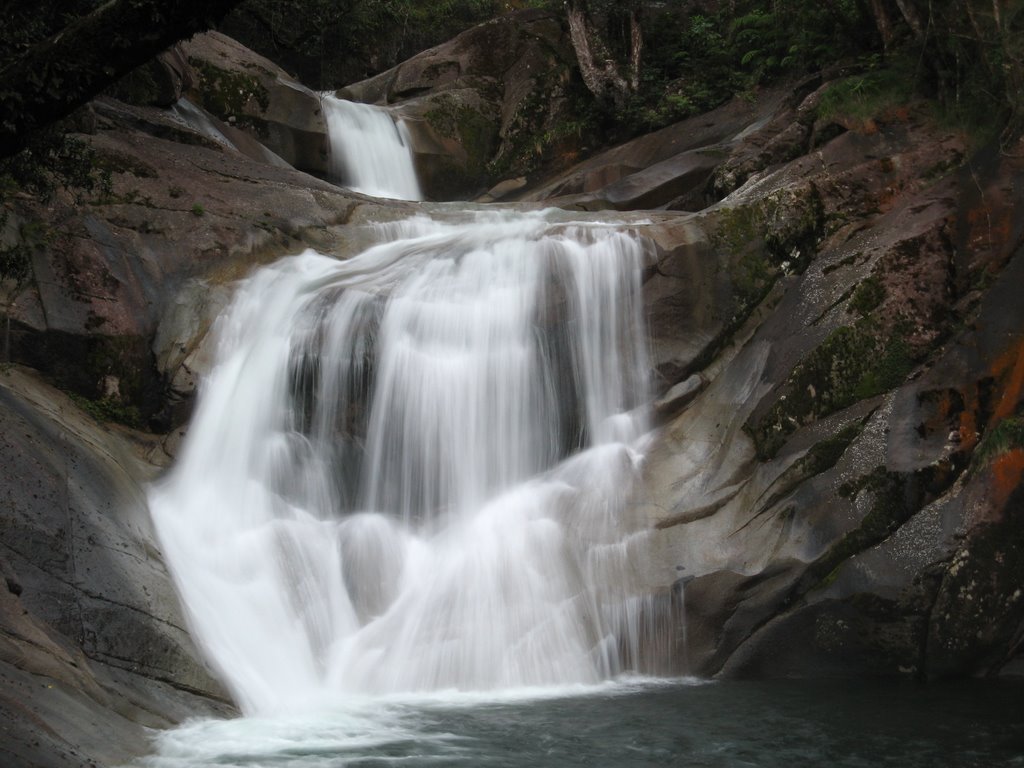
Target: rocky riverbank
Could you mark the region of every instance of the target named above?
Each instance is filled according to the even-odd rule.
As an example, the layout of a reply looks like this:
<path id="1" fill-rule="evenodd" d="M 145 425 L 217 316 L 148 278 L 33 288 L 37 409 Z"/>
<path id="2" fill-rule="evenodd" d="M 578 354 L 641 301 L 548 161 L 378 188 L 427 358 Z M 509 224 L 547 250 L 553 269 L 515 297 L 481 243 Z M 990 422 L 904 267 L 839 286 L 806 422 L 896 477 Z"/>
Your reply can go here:
<path id="1" fill-rule="evenodd" d="M 658 394 L 659 430 L 647 459 L 642 509 L 650 521 L 650 553 L 642 566 L 651 591 L 665 596 L 666 623 L 674 629 L 669 666 L 698 675 L 764 676 L 887 675 L 922 678 L 1019 672 L 1024 608 L 1024 321 L 1020 145 L 1000 148 L 944 125 L 919 101 L 888 107 L 868 119 L 821 107 L 833 84 L 817 78 L 758 93 L 573 165 L 561 142 L 535 166 L 529 138 L 565 118 L 557 90 L 567 71 L 564 34 L 549 17 L 531 12 L 480 27 L 345 93 L 386 104 L 408 119 L 431 198 L 471 195 L 528 207 L 557 205 L 590 217 L 622 220 L 652 244 L 644 287 Z M 113 177 L 111 191 L 89 199 L 20 200 L 3 238 L 31 246 L 33 280 L 6 289 L 8 363 L 0 373 L 0 447 L 7 470 L 0 507 L 0 563 L 7 586 L 0 603 L 0 706 L 5 714 L 0 752 L 11 765 L 111 765 L 146 749 L 145 731 L 197 714 L 232 711 L 196 655 L 150 528 L 142 489 L 173 456 L 209 355 L 207 336 L 236 279 L 276 257 L 310 247 L 345 257 L 364 243 L 363 224 L 431 206 L 363 199 L 321 179 L 326 148 L 317 97 L 270 63 L 218 34 L 188 42 L 164 68 L 170 91 L 101 98 L 81 118 L 83 134 Z M 497 49 L 509 55 L 499 63 L 482 60 Z"/>

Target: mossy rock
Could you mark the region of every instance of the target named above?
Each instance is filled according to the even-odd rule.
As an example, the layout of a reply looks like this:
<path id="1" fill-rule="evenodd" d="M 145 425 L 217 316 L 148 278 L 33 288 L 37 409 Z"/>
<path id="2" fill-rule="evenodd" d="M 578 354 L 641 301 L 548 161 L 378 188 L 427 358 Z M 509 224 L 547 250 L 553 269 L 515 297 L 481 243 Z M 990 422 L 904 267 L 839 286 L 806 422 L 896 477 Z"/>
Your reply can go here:
<path id="1" fill-rule="evenodd" d="M 156 368 L 153 354 L 148 339 L 136 336 L 115 336 L 99 334 L 78 335 L 55 331 L 41 333 L 12 333 L 13 357 L 35 368 L 46 371 L 53 383 L 73 396 L 82 408 L 101 421 L 115 421 L 133 426 L 142 426 L 161 407 L 164 387 Z"/>
<path id="2" fill-rule="evenodd" d="M 874 276 L 870 276 L 858 284 L 850 298 L 848 309 L 858 315 L 865 316 L 882 304 L 886 296 L 886 289 L 880 280 Z"/>
<path id="3" fill-rule="evenodd" d="M 208 111 L 225 122 L 230 122 L 242 127 L 248 127 L 260 134 L 265 133 L 265 125 L 260 117 L 269 107 L 269 93 L 257 76 L 234 70 L 223 69 L 196 57 L 190 57 L 189 62 L 195 70 L 198 78 L 198 93 L 203 107 Z"/>
<path id="4" fill-rule="evenodd" d="M 996 672 L 1008 659 L 1024 619 L 1024 530 L 1013 514 L 975 529 L 948 564 L 931 618 L 928 636 L 929 675 L 933 677 L 958 676 L 978 671 Z M 1024 502 L 1024 489 L 1019 488 L 1007 501 L 1004 511 L 1019 510 Z"/>
<path id="5" fill-rule="evenodd" d="M 472 105 L 448 93 L 442 93 L 432 100 L 432 107 L 424 114 L 427 121 L 438 135 L 458 142 L 465 153 L 465 172 L 469 175 L 483 177 L 486 172 L 486 165 L 494 148 L 497 131 L 496 121 L 486 115 L 481 107 Z"/>
<path id="6" fill-rule="evenodd" d="M 779 398 L 766 416 L 757 423 L 746 427 L 756 443 L 758 455 L 765 460 L 774 457 L 790 434 L 806 424 L 839 411 L 855 403 L 884 393 L 900 385 L 912 369 L 914 362 L 910 348 L 898 334 L 885 336 L 877 323 L 865 317 L 853 325 L 839 327 L 831 333 L 795 367 L 781 389 Z"/>
<path id="7" fill-rule="evenodd" d="M 824 211 L 819 192 L 812 183 L 801 187 L 779 189 L 764 196 L 715 209 L 708 219 L 711 243 L 728 259 L 730 278 L 741 318 L 761 302 L 779 276 L 803 271 L 817 253 L 817 245 L 824 231 Z"/>

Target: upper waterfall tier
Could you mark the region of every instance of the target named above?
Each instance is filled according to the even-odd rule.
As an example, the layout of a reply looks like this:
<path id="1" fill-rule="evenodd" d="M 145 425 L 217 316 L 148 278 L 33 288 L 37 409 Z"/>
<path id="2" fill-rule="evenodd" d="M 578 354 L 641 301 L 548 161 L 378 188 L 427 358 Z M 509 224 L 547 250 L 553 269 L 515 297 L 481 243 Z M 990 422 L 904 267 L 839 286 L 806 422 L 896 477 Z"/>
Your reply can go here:
<path id="1" fill-rule="evenodd" d="M 335 180 L 353 190 L 377 197 L 410 200 L 422 200 L 422 195 L 414 167 L 409 139 L 403 125 L 393 119 L 389 112 L 379 107 L 342 100 L 325 93 L 321 98 L 328 131 L 330 155 L 329 169 Z"/>

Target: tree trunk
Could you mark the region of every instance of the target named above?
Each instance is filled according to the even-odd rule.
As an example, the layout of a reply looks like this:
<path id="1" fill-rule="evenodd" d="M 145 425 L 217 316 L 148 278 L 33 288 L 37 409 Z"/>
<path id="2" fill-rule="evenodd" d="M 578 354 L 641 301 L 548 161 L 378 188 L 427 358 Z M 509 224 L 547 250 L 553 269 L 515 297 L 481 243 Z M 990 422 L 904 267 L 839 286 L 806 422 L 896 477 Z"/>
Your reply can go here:
<path id="1" fill-rule="evenodd" d="M 870 11 L 883 42 L 884 48 L 888 49 L 893 38 L 892 24 L 887 11 L 885 7 L 884 0 L 869 0 Z"/>
<path id="2" fill-rule="evenodd" d="M 920 14 L 913 0 L 895 0 L 897 6 L 906 22 L 913 32 L 916 38 L 920 41 L 924 39 L 925 35 L 925 28 Z"/>
<path id="3" fill-rule="evenodd" d="M 643 41 L 639 15 L 635 8 L 630 10 L 630 48 L 628 66 L 628 80 L 622 73 L 620 66 L 616 63 L 604 38 L 591 22 L 585 0 L 567 0 L 566 5 L 570 37 L 585 85 L 598 99 L 609 98 L 619 107 L 623 105 L 630 94 L 635 92 L 639 85 L 640 63 Z"/>
<path id="4" fill-rule="evenodd" d="M 639 87 L 641 60 L 643 48 L 643 38 L 639 11 L 634 7 L 630 12 L 630 85 L 634 93 L 637 92 Z"/>
<path id="5" fill-rule="evenodd" d="M 107 86 L 178 41 L 210 28 L 242 0 L 109 0 L 94 11 L 76 20 L 55 36 L 38 44 L 0 71 L 0 158 L 11 156 L 24 147 L 29 134 L 66 116 L 102 91 Z"/>

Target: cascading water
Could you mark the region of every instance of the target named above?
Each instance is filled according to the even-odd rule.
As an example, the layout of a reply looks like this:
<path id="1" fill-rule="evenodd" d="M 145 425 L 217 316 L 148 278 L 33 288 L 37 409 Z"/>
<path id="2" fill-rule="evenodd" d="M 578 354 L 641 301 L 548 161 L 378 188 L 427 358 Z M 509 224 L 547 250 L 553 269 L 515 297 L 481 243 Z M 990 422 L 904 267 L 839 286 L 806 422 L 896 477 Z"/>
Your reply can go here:
<path id="1" fill-rule="evenodd" d="M 356 191 L 377 197 L 410 200 L 421 200 L 422 196 L 413 163 L 410 138 L 403 124 L 394 120 L 388 111 L 379 107 L 342 100 L 328 94 L 322 94 L 321 101 L 328 130 L 329 148 L 329 171 L 334 180 Z"/>
<path id="2" fill-rule="evenodd" d="M 206 382 L 177 467 L 150 493 L 152 513 L 196 636 L 247 713 L 278 711 L 333 695 L 468 690 L 599 682 L 636 661 L 644 617 L 631 564 L 642 536 L 627 504 L 640 459 L 637 442 L 646 430 L 646 354 L 639 294 L 642 246 L 636 238 L 607 225 L 554 222 L 553 212 L 526 214 L 481 213 L 460 224 L 420 218 L 376 226 L 381 243 L 347 262 L 308 252 L 264 269 L 245 282 L 219 325 L 218 361 Z"/>

